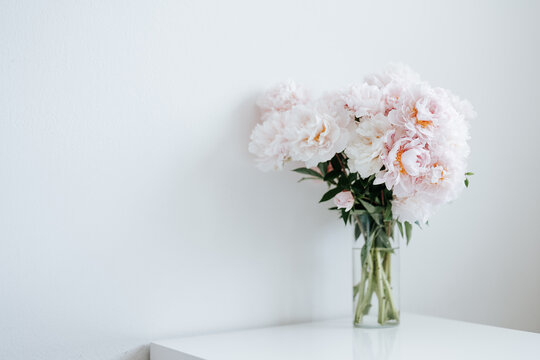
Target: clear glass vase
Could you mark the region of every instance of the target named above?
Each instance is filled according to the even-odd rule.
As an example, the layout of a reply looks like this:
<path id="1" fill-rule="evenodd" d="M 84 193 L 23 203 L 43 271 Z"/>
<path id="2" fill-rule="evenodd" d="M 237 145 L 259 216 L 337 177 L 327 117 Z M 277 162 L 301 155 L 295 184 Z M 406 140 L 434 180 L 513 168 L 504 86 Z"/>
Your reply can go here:
<path id="1" fill-rule="evenodd" d="M 368 243 L 362 235 L 353 243 L 353 323 L 355 327 L 373 328 L 397 326 L 400 321 L 399 270 L 399 253 L 400 235 L 399 231 L 392 231 L 392 236 L 386 237 L 384 242 L 371 238 Z"/>

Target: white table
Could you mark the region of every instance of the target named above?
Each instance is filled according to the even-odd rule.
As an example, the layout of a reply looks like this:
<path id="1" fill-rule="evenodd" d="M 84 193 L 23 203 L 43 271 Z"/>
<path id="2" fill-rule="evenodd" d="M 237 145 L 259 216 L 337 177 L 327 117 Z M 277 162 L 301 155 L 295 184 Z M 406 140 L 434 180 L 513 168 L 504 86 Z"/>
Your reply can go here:
<path id="1" fill-rule="evenodd" d="M 424 359 L 435 360 L 502 359 L 506 360 L 523 359 L 540 360 L 540 334 L 507 329 L 437 318 L 410 314 L 402 314 L 402 322 L 399 327 L 382 329 L 353 329 L 350 319 L 343 319 L 231 332 L 158 341 L 151 344 L 151 360 L 328 360 L 337 360 L 404 359 L 419 360 Z"/>

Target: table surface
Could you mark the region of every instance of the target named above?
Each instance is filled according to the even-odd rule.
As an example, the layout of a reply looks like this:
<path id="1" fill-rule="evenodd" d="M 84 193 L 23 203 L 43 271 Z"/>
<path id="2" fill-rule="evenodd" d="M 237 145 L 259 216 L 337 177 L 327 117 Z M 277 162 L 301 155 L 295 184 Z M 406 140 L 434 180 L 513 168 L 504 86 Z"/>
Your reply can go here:
<path id="1" fill-rule="evenodd" d="M 362 360 L 379 359 L 392 360 L 396 359 L 433 360 L 457 359 L 461 360 L 476 359 L 540 359 L 540 334 L 412 314 L 402 314 L 402 321 L 398 327 L 378 329 L 354 329 L 349 318 L 239 331 L 158 341 L 151 344 L 151 360 L 322 360 Z"/>

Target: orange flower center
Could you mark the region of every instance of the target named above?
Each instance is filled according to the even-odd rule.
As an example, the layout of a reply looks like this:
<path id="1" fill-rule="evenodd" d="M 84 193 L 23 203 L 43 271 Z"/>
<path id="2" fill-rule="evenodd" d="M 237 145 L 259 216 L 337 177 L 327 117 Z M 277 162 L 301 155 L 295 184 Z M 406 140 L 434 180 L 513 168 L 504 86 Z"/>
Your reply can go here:
<path id="1" fill-rule="evenodd" d="M 314 139 L 317 142 L 319 142 L 321 134 L 325 132 L 326 130 L 326 128 L 324 124 L 323 123 L 322 130 L 318 133 L 317 134 Z"/>
<path id="2" fill-rule="evenodd" d="M 412 112 L 412 117 L 416 119 L 416 123 L 424 128 L 432 124 L 432 121 L 426 120 L 419 120 L 417 116 L 418 115 L 418 111 L 416 107 L 413 107 Z"/>
<path id="3" fill-rule="evenodd" d="M 409 175 L 408 174 L 405 169 L 402 162 L 402 155 L 404 151 L 405 151 L 403 147 L 397 152 L 396 159 L 396 160 L 400 168 L 400 170 L 401 174 L 405 175 Z"/>
<path id="4" fill-rule="evenodd" d="M 437 180 L 440 182 L 444 181 L 446 178 L 445 179 L 444 175 L 446 171 L 447 170 L 443 167 L 442 171 L 441 172 L 441 177 Z M 435 168 L 439 166 L 439 165 L 437 162 L 433 164 L 433 168 Z M 436 184 L 438 183 L 433 183 L 432 181 L 432 184 Z"/>

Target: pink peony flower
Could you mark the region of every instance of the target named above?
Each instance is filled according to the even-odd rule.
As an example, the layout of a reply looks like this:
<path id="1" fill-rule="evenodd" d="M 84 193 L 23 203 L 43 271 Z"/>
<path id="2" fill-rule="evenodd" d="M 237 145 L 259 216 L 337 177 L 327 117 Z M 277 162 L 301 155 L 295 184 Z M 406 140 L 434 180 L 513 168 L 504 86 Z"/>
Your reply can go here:
<path id="1" fill-rule="evenodd" d="M 349 191 L 342 191 L 335 196 L 333 200 L 335 205 L 339 208 L 345 209 L 345 211 L 350 211 L 354 205 L 354 199 L 353 194 Z"/>
<path id="2" fill-rule="evenodd" d="M 442 89 L 434 89 L 425 84 L 410 86 L 407 92 L 403 93 L 398 102 L 394 105 L 394 109 L 390 110 L 388 116 L 390 122 L 397 127 L 402 129 L 408 136 L 412 137 L 416 136 L 430 140 L 438 138 L 434 132 L 439 128 L 441 124 L 448 123 L 451 119 L 460 116 L 447 93 Z"/>
<path id="3" fill-rule="evenodd" d="M 384 113 L 390 125 L 390 130 L 384 135 L 385 143 L 380 156 L 383 167 L 376 175 L 375 183 L 383 184 L 394 193 L 393 208 L 394 214 L 402 221 L 425 221 L 441 205 L 456 198 L 464 186 L 463 181 L 469 149 L 468 121 L 474 117 L 475 113 L 469 102 L 461 100 L 446 89 L 433 88 L 407 67 L 402 65 L 392 65 L 379 74 L 366 77 L 366 83 L 379 88 L 382 94 L 381 98 L 384 106 Z M 353 154 L 349 149 L 358 148 L 358 143 L 348 145 L 346 152 L 354 156 L 353 161 L 369 154 Z"/>
<path id="4" fill-rule="evenodd" d="M 313 102 L 307 91 L 291 81 L 277 85 L 265 93 L 258 102 L 264 121 L 253 130 L 249 150 L 256 155 L 259 167 L 264 170 L 281 170 L 286 161 L 301 161 L 308 167 L 314 167 L 320 162 L 330 160 L 336 153 L 345 152 L 350 170 L 365 179 L 375 174 L 375 184 L 384 184 L 393 194 L 392 204 L 394 215 L 402 221 L 424 221 L 443 204 L 456 198 L 463 188 L 469 150 L 468 121 L 476 115 L 469 102 L 461 100 L 448 90 L 431 87 L 409 68 L 400 64 L 388 66 L 381 74 L 369 75 L 362 84 L 355 84 L 343 90 L 328 93 Z M 353 194 L 345 190 L 333 199 L 338 208 L 349 210 L 354 206 Z"/>
<path id="5" fill-rule="evenodd" d="M 395 196 L 408 196 L 414 193 L 418 184 L 422 181 L 422 177 L 430 171 L 430 163 L 431 159 L 427 144 L 418 138 L 400 137 L 393 134 L 389 139 L 386 145 L 387 151 L 381 156 L 383 164 L 385 168 L 376 175 L 375 184 L 380 184 L 384 183 L 389 190 L 393 189 Z"/>

